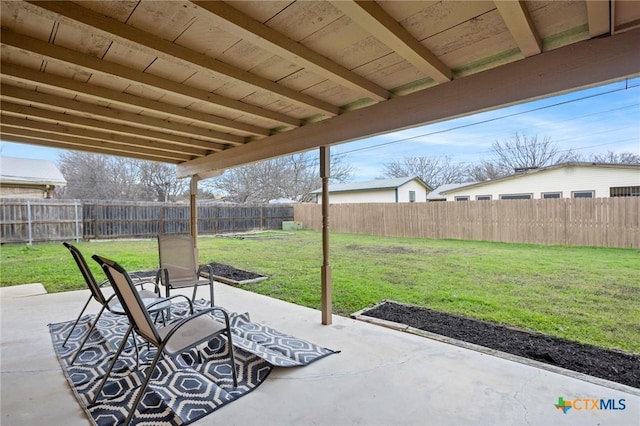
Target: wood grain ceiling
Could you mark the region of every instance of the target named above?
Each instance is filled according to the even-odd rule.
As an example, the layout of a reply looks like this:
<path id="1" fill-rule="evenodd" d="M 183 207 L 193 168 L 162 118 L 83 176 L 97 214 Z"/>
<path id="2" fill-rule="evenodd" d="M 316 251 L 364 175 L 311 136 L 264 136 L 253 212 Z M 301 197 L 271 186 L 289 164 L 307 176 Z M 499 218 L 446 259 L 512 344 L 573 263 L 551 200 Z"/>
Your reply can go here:
<path id="1" fill-rule="evenodd" d="M 342 1 L 117 1 L 37 2 L 1 1 L 1 136 L 3 140 L 131 157 L 178 164 L 179 175 L 206 177 L 228 167 L 427 123 L 630 76 L 640 73 L 640 1 Z"/>

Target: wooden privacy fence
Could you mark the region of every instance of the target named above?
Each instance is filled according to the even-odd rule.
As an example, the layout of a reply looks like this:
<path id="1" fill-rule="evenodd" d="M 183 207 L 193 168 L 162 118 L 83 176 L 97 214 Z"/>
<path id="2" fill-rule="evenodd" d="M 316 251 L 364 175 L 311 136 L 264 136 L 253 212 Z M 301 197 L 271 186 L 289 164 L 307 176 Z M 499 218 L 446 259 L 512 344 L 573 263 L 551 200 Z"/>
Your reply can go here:
<path id="1" fill-rule="evenodd" d="M 640 248 L 640 196 L 590 199 L 550 199 L 413 203 L 335 204 L 330 206 L 329 225 L 331 232 L 364 234 L 384 236 L 476 240 L 516 243 L 529 243 L 547 245 L 593 246 L 633 248 Z M 302 222 L 305 228 L 318 230 L 322 227 L 321 205 L 315 204 L 294 205 L 294 220 Z"/>
<path id="2" fill-rule="evenodd" d="M 149 238 L 161 233 L 190 233 L 190 223 L 189 204 L 141 202 L 103 201 L 2 199 L 0 205 L 0 239 L 2 243 L 17 242 L 34 243 L 32 242 L 90 239 L 121 238 Z M 293 220 L 293 207 L 289 205 L 267 204 L 246 205 L 198 204 L 198 234 L 211 234 L 248 231 L 258 229 L 281 229 L 283 221 Z"/>

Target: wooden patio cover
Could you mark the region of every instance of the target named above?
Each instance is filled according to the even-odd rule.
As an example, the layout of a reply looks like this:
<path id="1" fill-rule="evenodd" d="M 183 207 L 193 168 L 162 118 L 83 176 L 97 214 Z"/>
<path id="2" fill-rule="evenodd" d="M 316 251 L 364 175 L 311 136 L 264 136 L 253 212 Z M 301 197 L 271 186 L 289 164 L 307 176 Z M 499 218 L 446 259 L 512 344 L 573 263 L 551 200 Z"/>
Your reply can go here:
<path id="1" fill-rule="evenodd" d="M 328 179 L 328 147 L 336 144 L 639 75 L 640 69 L 640 2 L 632 0 L 516 1 L 230 1 L 119 1 L 33 2 L 1 0 L 0 135 L 3 140 L 157 161 L 176 164 L 179 177 L 191 177 L 193 203 L 198 179 L 209 177 L 235 166 L 320 147 L 324 186 Z M 323 268 L 323 322 L 330 322 L 330 268 L 328 264 L 328 238 Z"/>

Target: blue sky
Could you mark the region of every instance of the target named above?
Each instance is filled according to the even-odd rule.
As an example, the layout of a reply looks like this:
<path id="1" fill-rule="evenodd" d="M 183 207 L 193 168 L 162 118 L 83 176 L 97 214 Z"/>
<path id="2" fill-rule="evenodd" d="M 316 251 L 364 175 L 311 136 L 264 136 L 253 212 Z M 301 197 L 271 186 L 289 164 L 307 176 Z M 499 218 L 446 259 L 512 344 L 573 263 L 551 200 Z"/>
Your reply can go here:
<path id="1" fill-rule="evenodd" d="M 472 163 L 489 158 L 491 145 L 494 141 L 509 139 L 517 132 L 528 137 L 548 138 L 557 143 L 560 150 L 572 149 L 586 156 L 610 151 L 640 153 L 640 77 L 589 89 L 508 107 L 447 121 L 343 144 L 332 147 L 332 154 L 344 154 L 343 163 L 353 166 L 353 181 L 365 181 L 382 177 L 383 165 L 388 162 L 410 156 L 425 156 L 429 157 L 448 156 L 455 162 Z M 2 141 L 0 145 L 1 156 L 52 160 L 57 161 L 60 150 Z"/>

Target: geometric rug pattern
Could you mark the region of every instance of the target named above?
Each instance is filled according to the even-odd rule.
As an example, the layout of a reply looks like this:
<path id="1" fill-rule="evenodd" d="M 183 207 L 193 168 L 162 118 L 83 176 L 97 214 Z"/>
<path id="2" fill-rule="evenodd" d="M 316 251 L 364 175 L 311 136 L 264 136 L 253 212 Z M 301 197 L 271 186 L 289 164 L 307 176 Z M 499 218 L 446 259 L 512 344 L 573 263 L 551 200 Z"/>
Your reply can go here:
<path id="1" fill-rule="evenodd" d="M 250 321 L 248 314 L 230 313 L 238 382 L 238 386 L 234 388 L 228 354 L 227 339 L 220 335 L 195 349 L 174 357 L 162 357 L 154 370 L 152 378 L 132 422 L 137 425 L 186 425 L 203 417 L 256 389 L 267 377 L 274 367 L 303 366 L 336 352 Z M 124 422 L 149 365 L 156 353 L 154 346 L 139 345 L 139 361 L 136 360 L 133 336 L 117 361 L 95 405 L 90 403 L 128 327 L 127 316 L 104 312 L 74 365 L 69 364 L 94 319 L 94 315 L 83 315 L 64 348 L 62 344 L 73 324 L 73 320 L 49 325 L 52 342 L 63 371 L 81 406 L 95 425 L 118 425 Z M 187 304 L 183 303 L 172 306 L 171 318 L 176 319 L 187 311 Z M 195 311 L 208 307 L 208 302 L 199 299 L 194 305 Z"/>

